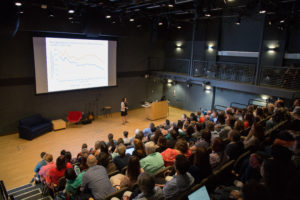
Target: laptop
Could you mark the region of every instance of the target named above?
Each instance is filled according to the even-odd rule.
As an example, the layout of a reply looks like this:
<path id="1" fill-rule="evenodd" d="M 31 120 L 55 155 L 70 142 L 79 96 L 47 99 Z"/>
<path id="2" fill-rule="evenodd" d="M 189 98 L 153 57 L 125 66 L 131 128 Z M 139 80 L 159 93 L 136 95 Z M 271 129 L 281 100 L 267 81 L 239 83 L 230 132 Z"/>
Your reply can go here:
<path id="1" fill-rule="evenodd" d="M 189 195 L 188 198 L 190 200 L 210 200 L 210 198 L 206 188 L 206 186 L 203 186 L 197 190 Z"/>
<path id="2" fill-rule="evenodd" d="M 126 149 L 126 154 L 128 154 L 132 155 L 133 151 L 134 151 L 134 147 L 133 147 Z"/>

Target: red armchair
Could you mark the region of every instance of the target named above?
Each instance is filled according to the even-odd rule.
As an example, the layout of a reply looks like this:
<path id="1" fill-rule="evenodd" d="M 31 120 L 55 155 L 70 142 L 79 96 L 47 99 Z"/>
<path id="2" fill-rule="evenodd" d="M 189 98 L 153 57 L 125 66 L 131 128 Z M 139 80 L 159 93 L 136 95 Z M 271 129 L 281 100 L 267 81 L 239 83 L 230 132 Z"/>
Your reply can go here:
<path id="1" fill-rule="evenodd" d="M 82 112 L 78 111 L 70 111 L 69 113 L 68 111 L 67 121 L 68 119 L 68 124 L 71 123 L 76 123 L 80 122 L 80 121 L 82 118 Z"/>

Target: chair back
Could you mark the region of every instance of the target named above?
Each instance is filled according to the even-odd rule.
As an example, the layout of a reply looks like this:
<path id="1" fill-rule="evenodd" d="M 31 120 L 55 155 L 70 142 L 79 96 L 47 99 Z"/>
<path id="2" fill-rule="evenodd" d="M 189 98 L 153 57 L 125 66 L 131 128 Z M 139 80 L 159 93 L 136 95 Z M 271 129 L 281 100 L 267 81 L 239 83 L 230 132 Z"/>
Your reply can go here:
<path id="1" fill-rule="evenodd" d="M 67 116 L 68 121 L 73 122 L 78 122 L 82 117 L 82 112 L 78 111 L 72 111 L 68 112 L 68 118 Z"/>

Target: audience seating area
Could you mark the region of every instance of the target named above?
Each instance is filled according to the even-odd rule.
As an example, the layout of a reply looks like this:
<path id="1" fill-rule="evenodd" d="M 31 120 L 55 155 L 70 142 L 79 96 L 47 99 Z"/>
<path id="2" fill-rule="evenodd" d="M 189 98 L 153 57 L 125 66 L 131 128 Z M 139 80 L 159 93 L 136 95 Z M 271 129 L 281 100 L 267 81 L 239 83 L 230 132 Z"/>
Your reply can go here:
<path id="1" fill-rule="evenodd" d="M 135 136 L 128 138 L 128 132 L 124 131 L 124 137 L 114 141 L 113 134 L 108 134 L 108 142 L 96 141 L 94 147 L 89 148 L 84 144 L 76 157 L 72 157 L 70 152 L 63 150 L 55 163 L 50 153 L 41 154 L 42 159 L 37 165 L 35 172 L 36 183 L 44 185 L 52 197 L 62 197 L 68 199 L 85 199 L 89 197 L 96 199 L 187 199 L 190 194 L 205 186 L 212 199 L 299 199 L 300 194 L 298 189 L 299 183 L 300 156 L 299 145 L 299 123 L 300 109 L 299 100 L 295 101 L 293 108 L 285 108 L 283 100 L 279 100 L 265 107 L 249 106 L 245 109 L 227 108 L 223 111 L 211 111 L 192 113 L 188 116 L 184 114 L 176 123 L 168 120 L 163 124 L 156 126 L 152 123 L 143 130 L 136 130 Z M 101 170 L 105 168 L 107 172 L 100 175 L 106 180 L 97 185 L 97 189 L 89 185 L 89 180 L 97 177 L 89 176 L 93 170 Z M 97 193 L 104 187 L 113 188 L 113 192 L 97 198 Z M 134 151 L 130 154 L 125 153 L 126 148 L 134 147 Z M 161 168 L 157 165 L 162 161 L 166 167 Z M 180 188 L 180 184 L 187 188 Z M 119 171 L 116 166 L 121 167 Z"/>

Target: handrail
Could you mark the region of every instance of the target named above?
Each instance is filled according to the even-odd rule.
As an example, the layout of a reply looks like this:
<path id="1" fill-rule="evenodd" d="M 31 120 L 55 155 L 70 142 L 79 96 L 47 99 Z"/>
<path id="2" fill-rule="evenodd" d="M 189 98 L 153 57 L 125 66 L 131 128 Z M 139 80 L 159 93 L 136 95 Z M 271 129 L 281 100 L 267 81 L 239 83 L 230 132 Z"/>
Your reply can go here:
<path id="1" fill-rule="evenodd" d="M 221 111 L 222 110 L 222 111 L 226 110 L 227 107 L 222 105 L 216 105 L 215 104 L 214 109 Z M 226 109 L 218 109 L 217 107 L 225 108 Z"/>
<path id="2" fill-rule="evenodd" d="M 231 102 L 230 107 L 234 107 L 233 104 L 244 106 L 244 108 L 247 108 L 248 105 L 235 102 Z M 239 108 L 241 107 L 236 107 Z"/>
<path id="3" fill-rule="evenodd" d="M 1 191 L 1 196 L 2 196 L 4 200 L 8 200 L 8 194 L 5 186 L 3 180 L 0 180 L 0 191 L 1 189 L 0 193 Z"/>
<path id="4" fill-rule="evenodd" d="M 257 102 L 261 102 L 266 104 L 266 106 L 268 102 L 266 101 L 268 100 L 254 99 L 249 99 L 248 101 L 248 105 L 252 105 L 261 106 L 261 105 L 254 104 L 255 100 Z"/>

